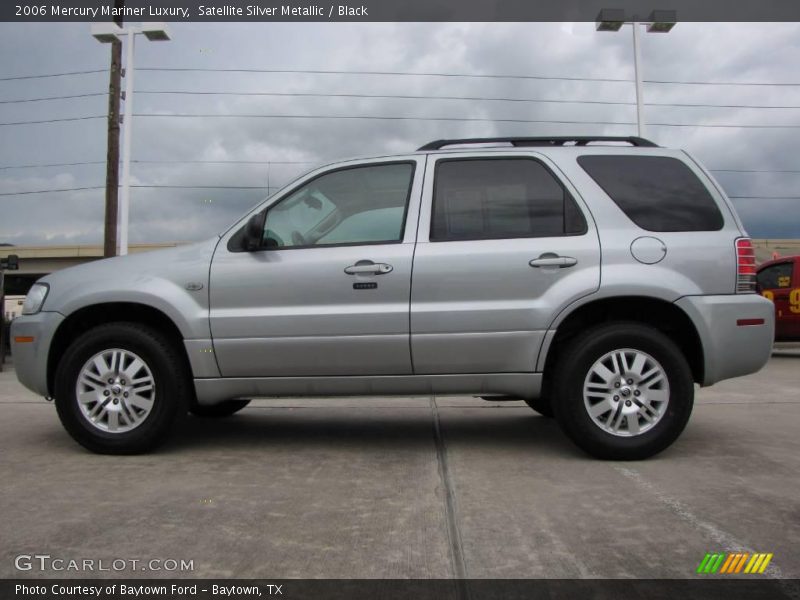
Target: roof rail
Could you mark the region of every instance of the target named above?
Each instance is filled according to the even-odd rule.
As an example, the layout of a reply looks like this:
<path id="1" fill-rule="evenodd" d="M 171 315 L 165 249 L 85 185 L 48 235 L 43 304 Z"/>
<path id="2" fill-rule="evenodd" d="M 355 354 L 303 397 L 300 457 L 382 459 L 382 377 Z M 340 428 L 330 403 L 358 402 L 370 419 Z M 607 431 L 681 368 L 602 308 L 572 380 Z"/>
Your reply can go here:
<path id="1" fill-rule="evenodd" d="M 655 143 L 645 138 L 632 136 L 625 137 L 621 136 L 563 136 L 561 137 L 505 137 L 483 138 L 451 139 L 443 139 L 430 142 L 420 147 L 418 151 L 438 150 L 448 146 L 457 145 L 493 143 L 509 143 L 515 147 L 538 146 L 563 146 L 569 144 L 573 144 L 577 146 L 585 146 L 592 142 L 625 142 L 637 147 L 659 147 Z"/>

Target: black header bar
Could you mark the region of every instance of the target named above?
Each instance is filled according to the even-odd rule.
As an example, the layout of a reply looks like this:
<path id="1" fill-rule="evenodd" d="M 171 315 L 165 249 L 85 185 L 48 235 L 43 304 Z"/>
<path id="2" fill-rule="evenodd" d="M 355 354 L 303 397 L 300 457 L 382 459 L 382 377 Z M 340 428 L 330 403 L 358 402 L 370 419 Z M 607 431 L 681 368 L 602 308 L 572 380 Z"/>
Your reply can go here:
<path id="1" fill-rule="evenodd" d="M 156 21 L 179 22 L 201 21 L 282 22 L 290 21 L 325 22 L 460 22 L 597 21 L 601 10 L 612 10 L 627 21 L 649 21 L 653 14 L 668 14 L 679 22 L 752 22 L 800 21 L 800 2 L 796 0 L 352 0 L 199 0 L 126 0 L 124 17 L 126 21 Z M 114 17 L 115 0 L 3 0 L 0 4 L 0 22 L 64 22 L 111 21 Z"/>

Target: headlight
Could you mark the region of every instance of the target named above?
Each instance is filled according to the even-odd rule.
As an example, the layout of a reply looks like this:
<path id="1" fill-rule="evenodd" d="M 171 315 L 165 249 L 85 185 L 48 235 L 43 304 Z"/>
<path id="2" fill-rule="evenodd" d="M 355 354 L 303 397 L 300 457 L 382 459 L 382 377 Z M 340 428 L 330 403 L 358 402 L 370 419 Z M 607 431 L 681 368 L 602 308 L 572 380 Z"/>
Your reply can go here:
<path id="1" fill-rule="evenodd" d="M 22 312 L 23 315 L 29 315 L 38 313 L 41 309 L 49 290 L 49 285 L 45 283 L 35 283 L 31 288 L 24 302 Z"/>

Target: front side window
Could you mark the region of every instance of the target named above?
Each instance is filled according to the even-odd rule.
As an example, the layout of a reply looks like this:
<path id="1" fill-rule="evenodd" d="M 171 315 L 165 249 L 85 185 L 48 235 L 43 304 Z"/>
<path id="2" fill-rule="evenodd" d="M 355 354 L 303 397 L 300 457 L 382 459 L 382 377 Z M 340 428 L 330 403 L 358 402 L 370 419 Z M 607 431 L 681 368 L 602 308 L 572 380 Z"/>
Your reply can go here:
<path id="1" fill-rule="evenodd" d="M 716 231 L 723 227 L 723 218 L 716 203 L 706 187 L 685 163 L 675 158 L 658 156 L 612 155 L 584 155 L 577 159 L 579 164 L 633 222 L 643 229 L 656 232 L 699 231 Z"/>
<path id="2" fill-rule="evenodd" d="M 559 236 L 586 233 L 586 222 L 570 194 L 542 163 L 528 158 L 511 158 L 507 159 L 460 159 L 439 161 L 436 168 L 430 240 L 439 241 Z"/>
<path id="3" fill-rule="evenodd" d="M 414 163 L 394 163 L 347 168 L 324 174 L 307 183 L 269 209 L 266 216 L 262 244 L 265 248 L 283 248 L 372 243 L 388 243 L 401 241 L 414 170 Z"/>

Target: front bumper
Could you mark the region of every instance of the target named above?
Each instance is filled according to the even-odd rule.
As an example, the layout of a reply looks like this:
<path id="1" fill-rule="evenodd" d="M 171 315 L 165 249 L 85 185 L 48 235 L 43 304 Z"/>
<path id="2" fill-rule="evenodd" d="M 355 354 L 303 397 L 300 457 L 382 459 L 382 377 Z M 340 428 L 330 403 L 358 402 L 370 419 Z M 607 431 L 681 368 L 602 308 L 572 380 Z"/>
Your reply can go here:
<path id="1" fill-rule="evenodd" d="M 18 379 L 25 387 L 42 396 L 50 396 L 47 383 L 47 369 L 49 352 L 54 334 L 64 318 L 59 312 L 43 312 L 32 315 L 24 315 L 15 319 L 11 325 L 11 345 L 15 369 Z M 15 341 L 18 339 L 27 341 Z"/>
<path id="2" fill-rule="evenodd" d="M 746 375 L 760 370 L 770 358 L 774 336 L 774 304 L 756 293 L 735 295 L 705 296 L 685 296 L 674 303 L 686 312 L 693 321 L 702 342 L 704 358 L 704 374 L 702 385 L 707 386 L 725 379 Z"/>

